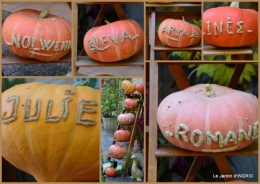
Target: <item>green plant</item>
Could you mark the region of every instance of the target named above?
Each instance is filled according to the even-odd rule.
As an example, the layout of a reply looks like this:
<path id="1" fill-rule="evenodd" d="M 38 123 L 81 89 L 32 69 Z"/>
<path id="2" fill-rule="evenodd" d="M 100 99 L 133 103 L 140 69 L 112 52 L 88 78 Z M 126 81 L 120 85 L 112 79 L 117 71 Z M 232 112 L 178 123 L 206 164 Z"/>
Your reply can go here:
<path id="1" fill-rule="evenodd" d="M 104 78 L 102 82 L 102 92 L 101 96 L 102 100 L 101 101 L 102 103 L 101 108 L 103 117 L 111 117 L 119 115 L 122 112 L 123 108 L 122 101 L 123 101 L 125 97 L 123 88 L 121 86 L 122 81 L 126 79 L 124 78 Z M 127 79 L 130 80 L 132 79 Z"/>

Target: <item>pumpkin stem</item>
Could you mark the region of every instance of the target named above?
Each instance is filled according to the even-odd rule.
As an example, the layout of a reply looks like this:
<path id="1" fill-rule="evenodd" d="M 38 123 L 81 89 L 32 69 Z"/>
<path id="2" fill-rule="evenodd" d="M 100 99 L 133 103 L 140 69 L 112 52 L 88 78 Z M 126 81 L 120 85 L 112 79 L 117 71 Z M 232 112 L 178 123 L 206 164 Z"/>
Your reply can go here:
<path id="1" fill-rule="evenodd" d="M 235 7 L 239 8 L 239 2 L 232 2 L 230 6 L 231 7 Z"/>
<path id="2" fill-rule="evenodd" d="M 206 97 L 208 97 L 212 98 L 216 96 L 215 92 L 210 84 L 206 84 L 205 86 L 206 92 L 207 90 Z"/>
<path id="3" fill-rule="evenodd" d="M 183 17 L 182 15 L 182 20 L 185 21 L 184 15 Z"/>
<path id="4" fill-rule="evenodd" d="M 106 19 L 103 21 L 107 24 L 111 23 Z"/>
<path id="5" fill-rule="evenodd" d="M 40 14 L 38 18 L 42 19 L 46 18 L 47 14 L 48 15 L 50 11 L 49 9 L 44 9 Z"/>

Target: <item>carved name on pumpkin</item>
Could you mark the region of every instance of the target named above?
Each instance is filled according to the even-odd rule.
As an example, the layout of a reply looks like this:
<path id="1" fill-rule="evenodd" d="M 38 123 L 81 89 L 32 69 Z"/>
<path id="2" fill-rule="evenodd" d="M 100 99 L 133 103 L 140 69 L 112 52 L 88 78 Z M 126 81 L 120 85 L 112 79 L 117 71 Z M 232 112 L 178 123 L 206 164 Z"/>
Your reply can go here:
<path id="1" fill-rule="evenodd" d="M 88 46 L 92 52 L 93 53 L 97 52 L 98 51 L 102 51 L 106 50 L 110 48 L 110 45 L 106 45 L 106 43 L 109 41 L 106 39 L 110 39 L 114 44 L 118 45 L 119 42 L 123 43 L 126 39 L 131 40 L 134 44 L 137 37 L 138 39 L 139 35 L 139 34 L 132 36 L 125 30 L 123 30 L 121 34 L 121 39 L 119 39 L 119 33 L 117 32 L 115 33 L 115 37 L 111 36 L 112 35 L 105 36 L 105 35 L 97 37 L 96 35 L 92 38 L 88 40 Z M 100 41 L 103 48 L 99 47 Z"/>
<path id="2" fill-rule="evenodd" d="M 221 22 L 217 23 L 218 22 L 207 21 L 207 33 L 203 33 L 203 34 L 212 35 L 212 31 L 213 31 L 215 36 L 217 36 L 219 32 L 220 33 L 222 34 L 225 30 L 227 34 L 232 35 L 234 34 L 234 32 L 238 34 L 243 34 L 244 32 L 243 28 L 244 22 L 245 21 L 240 21 L 235 23 L 233 22 L 232 21 L 230 17 L 227 17 L 227 21 L 226 23 Z M 235 24 L 237 25 L 237 29 L 235 30 L 234 31 L 231 27 L 231 24 Z M 252 30 L 247 30 L 248 33 L 252 33 L 254 31 Z M 215 30 L 211 30 L 211 26 L 213 23 L 213 29 Z M 225 23 L 226 28 L 227 29 L 223 29 L 224 25 Z"/>
<path id="3" fill-rule="evenodd" d="M 173 132 L 167 131 L 165 132 L 167 136 L 174 137 L 175 137 L 176 140 L 180 141 L 182 137 L 184 142 L 188 143 L 191 142 L 193 146 L 198 147 L 202 145 L 204 141 L 206 141 L 206 145 L 211 146 L 213 141 L 214 142 L 218 142 L 220 148 L 224 148 L 223 147 L 228 145 L 228 143 L 233 143 L 231 144 L 237 145 L 238 141 L 242 141 L 243 139 L 248 140 L 253 139 L 257 139 L 258 135 L 258 122 L 259 121 L 255 122 L 253 128 L 250 124 L 248 127 L 248 132 L 246 132 L 242 129 L 239 129 L 238 134 L 237 136 L 233 131 L 229 131 L 225 138 L 219 131 L 215 132 L 215 135 L 208 131 L 206 133 L 206 138 L 205 136 L 201 130 L 197 129 L 192 131 L 192 132 L 189 139 L 187 135 L 190 130 L 188 126 L 184 124 L 178 124 L 178 125 L 175 131 L 175 136 Z M 194 138 L 197 137 L 197 139 Z"/>
<path id="4" fill-rule="evenodd" d="M 181 28 L 177 28 L 173 26 L 164 26 L 163 30 L 162 31 L 162 35 L 165 31 L 166 35 L 167 33 L 166 38 L 167 38 L 174 41 L 180 42 L 180 40 L 175 38 L 169 37 L 168 34 L 172 34 L 170 35 L 178 37 L 181 36 L 186 36 L 192 38 L 198 38 L 198 32 L 196 31 L 191 32 L 193 33 L 188 33 L 188 31 L 186 29 L 182 30 Z"/>
<path id="5" fill-rule="evenodd" d="M 42 50 L 45 51 L 49 51 L 53 48 L 54 51 L 62 51 L 69 50 L 71 47 L 71 42 L 70 40 L 64 41 L 45 40 L 40 39 L 32 38 L 29 36 L 25 36 L 21 38 L 21 36 L 19 33 L 16 37 L 14 34 L 12 34 L 11 43 L 9 42 L 5 42 L 8 46 L 12 46 L 14 45 L 18 48 L 22 48 L 31 50 L 29 52 L 33 54 L 45 56 L 51 56 L 53 55 L 39 53 L 34 51 L 38 51 Z M 41 46 L 41 48 L 35 48 L 35 45 L 36 41 L 39 41 Z"/>
<path id="6" fill-rule="evenodd" d="M 45 109 L 46 113 L 45 120 L 47 122 L 51 122 L 53 123 L 61 121 L 61 118 L 64 122 L 68 118 L 69 112 L 69 102 L 73 100 L 71 97 L 67 97 L 62 99 L 61 104 L 61 117 L 57 116 L 51 116 L 52 108 L 53 104 L 53 100 L 49 99 L 47 103 L 47 107 Z M 90 114 L 98 112 L 95 109 L 91 108 L 87 108 L 84 106 L 96 106 L 98 105 L 96 101 L 91 101 L 81 100 L 78 104 L 76 115 L 76 124 L 85 125 L 94 125 L 97 123 L 96 122 L 90 119 L 82 119 L 82 115 L 85 113 L 90 113 Z M 42 104 L 42 100 L 39 98 L 35 101 L 34 107 L 34 111 L 33 115 L 30 115 L 31 103 L 31 99 L 27 99 L 24 105 L 23 103 L 22 105 L 24 109 L 23 118 L 24 123 L 25 122 L 34 121 L 39 119 L 42 108 L 41 109 Z M 17 113 L 19 101 L 20 96 L 12 96 L 6 99 L 7 102 L 12 102 L 12 104 L 10 116 L 6 117 L 4 117 L 6 113 L 6 111 L 5 110 L 2 114 L 2 121 L 5 125 L 17 119 Z M 63 94 L 69 95 L 73 95 L 75 91 L 71 90 L 66 90 Z"/>

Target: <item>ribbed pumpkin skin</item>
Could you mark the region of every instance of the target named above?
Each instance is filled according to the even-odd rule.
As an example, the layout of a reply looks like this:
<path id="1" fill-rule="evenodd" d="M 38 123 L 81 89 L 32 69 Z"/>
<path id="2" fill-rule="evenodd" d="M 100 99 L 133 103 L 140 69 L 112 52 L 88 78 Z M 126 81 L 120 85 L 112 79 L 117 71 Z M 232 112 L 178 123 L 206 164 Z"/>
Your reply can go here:
<path id="1" fill-rule="evenodd" d="M 108 150 L 109 155 L 113 157 L 114 158 L 118 158 L 118 159 L 123 157 L 126 156 L 127 152 L 127 151 L 126 147 L 122 145 L 114 144 L 115 145 L 111 145 Z"/>
<path id="2" fill-rule="evenodd" d="M 24 9 L 15 12 L 8 16 L 3 24 L 2 33 L 3 40 L 7 47 L 15 54 L 22 57 L 27 58 L 33 58 L 39 60 L 48 62 L 51 61 L 55 61 L 64 56 L 70 51 L 71 45 L 71 23 L 61 17 L 55 16 L 57 15 L 48 14 L 46 18 L 40 19 L 38 17 L 40 13 L 38 10 Z M 18 35 L 20 35 L 20 48 L 14 44 L 10 45 L 12 42 L 12 34 L 18 41 Z M 47 44 L 47 48 L 42 46 L 46 45 L 43 43 L 51 41 Z M 33 40 L 35 37 L 34 46 L 33 45 Z M 27 37 L 31 38 L 30 39 L 29 43 Z"/>
<path id="3" fill-rule="evenodd" d="M 207 152 L 221 152 L 239 150 L 249 145 L 258 137 L 258 133 L 251 131 L 252 135 L 249 140 L 242 139 L 242 141 L 238 141 L 238 133 L 241 128 L 247 133 L 250 125 L 253 130 L 257 130 L 258 124 L 258 99 L 254 96 L 250 94 L 225 87 L 216 85 L 211 85 L 217 96 L 211 98 L 205 97 L 206 91 L 204 88 L 205 84 L 199 84 L 178 92 L 173 93 L 166 97 L 159 105 L 157 113 L 157 119 L 160 129 L 167 140 L 178 147 L 194 151 Z M 233 132 L 235 136 L 234 140 L 236 140 L 238 144 L 233 144 L 230 137 L 230 141 L 226 141 L 227 145 L 220 147 L 218 138 L 216 142 L 212 141 L 212 144 L 207 144 L 207 132 L 213 135 L 219 131 L 224 139 L 228 138 L 227 134 Z M 199 141 L 199 134 L 195 134 L 194 139 L 194 143 L 192 143 L 192 134 L 197 128 L 203 135 L 201 144 L 197 144 Z M 179 132 L 186 132 L 187 142 L 185 142 L 183 136 L 181 136 Z M 188 127 L 189 131 L 187 131 L 180 125 L 184 125 Z M 254 134 L 255 138 L 252 138 Z"/>
<path id="4" fill-rule="evenodd" d="M 207 10 L 203 13 L 203 27 L 204 41 L 208 44 L 213 46 L 222 47 L 235 47 L 250 46 L 254 45 L 258 43 L 258 14 L 255 10 L 247 9 L 242 9 L 235 7 L 220 7 L 216 8 L 211 8 Z M 216 23 L 219 27 L 221 22 L 223 23 L 223 31 L 224 32 L 220 33 L 217 28 L 214 32 L 214 23 Z M 242 29 L 242 33 L 238 33 L 239 29 L 238 23 L 242 21 L 244 22 L 240 24 L 243 28 Z M 227 34 L 229 33 L 234 32 L 231 34 Z M 253 30 L 251 31 L 248 30 Z"/>
<path id="5" fill-rule="evenodd" d="M 122 20 L 107 24 L 107 25 L 92 28 L 85 34 L 83 44 L 84 44 L 84 48 L 89 57 L 95 60 L 103 62 L 114 62 L 129 58 L 138 52 L 142 48 L 144 40 L 144 34 L 142 29 L 140 25 L 136 21 L 129 19 L 125 20 Z M 133 40 L 125 37 L 130 36 Z M 118 33 L 118 39 L 115 38 Z M 133 37 L 138 36 L 135 38 Z"/>
<path id="6" fill-rule="evenodd" d="M 127 93 L 131 93 L 135 92 L 136 88 L 136 85 L 133 83 L 127 80 L 123 80 L 125 81 L 122 81 L 121 85 L 125 92 Z"/>
<path id="7" fill-rule="evenodd" d="M 99 166 L 100 162 L 99 153 L 100 135 L 99 137 L 100 123 L 100 91 L 84 86 L 77 87 L 70 85 L 61 85 L 37 83 L 28 83 L 15 86 L 3 92 L 2 97 L 2 114 L 6 111 L 5 117 L 9 117 L 12 107 L 13 101 L 6 102 L 7 98 L 16 95 L 20 97 L 19 100 L 16 120 L 10 122 L 6 124 L 2 123 L 2 154 L 5 159 L 18 168 L 34 176 L 37 181 L 45 181 L 49 182 L 54 181 L 99 181 Z M 96 101 L 99 105 L 84 107 L 96 109 L 97 113 L 83 113 L 80 119 L 87 118 L 96 122 L 96 125 L 88 126 L 76 124 L 76 118 L 78 110 L 78 105 L 81 100 L 87 100 Z M 67 120 L 63 121 L 62 119 L 58 122 L 45 122 L 47 104 L 48 100 L 53 99 L 53 104 L 50 116 L 61 116 L 61 100 L 68 97 L 73 98 L 68 104 L 68 113 Z M 24 107 L 26 99 L 31 99 L 30 116 L 34 114 L 36 99 L 42 99 L 40 115 L 38 120 L 24 122 Z M 69 89 L 73 90 L 76 93 L 73 95 L 66 95 L 62 92 Z"/>
<path id="8" fill-rule="evenodd" d="M 133 123 L 135 119 L 135 115 L 131 113 L 123 113 L 125 114 L 120 114 L 117 119 L 120 124 L 132 124 Z"/>
<path id="9" fill-rule="evenodd" d="M 126 141 L 130 140 L 131 134 L 132 133 L 128 130 L 117 130 L 114 134 L 114 138 L 118 141 Z"/>
<path id="10" fill-rule="evenodd" d="M 181 48 L 191 46 L 199 43 L 201 38 L 201 31 L 199 27 L 195 25 L 182 20 L 170 19 L 165 19 L 160 25 L 158 31 L 158 36 L 161 42 L 167 46 Z M 177 28 L 179 30 L 181 29 L 180 33 L 176 32 Z M 171 26 L 175 30 L 171 31 L 170 30 Z M 192 36 L 194 32 L 195 34 L 196 32 L 196 36 Z"/>

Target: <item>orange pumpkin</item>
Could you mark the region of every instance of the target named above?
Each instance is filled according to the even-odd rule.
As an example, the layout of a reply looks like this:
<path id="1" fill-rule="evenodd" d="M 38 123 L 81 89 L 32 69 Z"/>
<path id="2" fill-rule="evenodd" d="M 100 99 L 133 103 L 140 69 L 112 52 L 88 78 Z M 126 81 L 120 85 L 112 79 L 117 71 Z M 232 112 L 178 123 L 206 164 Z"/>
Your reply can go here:
<path id="1" fill-rule="evenodd" d="M 137 107 L 138 103 L 139 102 L 135 99 L 127 98 L 124 100 L 124 107 L 128 109 L 133 109 Z"/>
<path id="2" fill-rule="evenodd" d="M 107 169 L 106 167 L 105 174 L 107 177 L 114 177 L 118 174 L 117 173 L 116 169 L 112 167 L 108 167 Z"/>
<path id="3" fill-rule="evenodd" d="M 128 130 L 117 130 L 114 134 L 114 138 L 118 141 L 126 141 L 130 140 L 131 134 L 132 133 Z"/>
<path id="4" fill-rule="evenodd" d="M 160 25 L 158 31 L 158 36 L 161 42 L 166 45 L 171 47 L 175 47 L 179 48 L 191 46 L 199 43 L 201 39 L 201 31 L 199 27 L 193 24 L 191 24 L 183 20 L 169 19 L 165 19 Z"/>
<path id="5" fill-rule="evenodd" d="M 135 115 L 131 113 L 123 113 L 125 114 L 120 114 L 117 119 L 120 124 L 126 124 L 124 125 L 131 124 L 133 123 L 135 119 Z"/>
<path id="6" fill-rule="evenodd" d="M 123 81 L 122 81 L 121 85 L 125 92 L 126 93 L 131 93 L 135 92 L 136 88 L 136 85 L 130 81 L 129 80 L 125 80 Z"/>
<path id="7" fill-rule="evenodd" d="M 95 27 L 91 29 L 85 34 L 83 44 L 84 44 L 84 48 L 89 57 L 95 60 L 103 62 L 114 62 L 129 58 L 138 52 L 142 48 L 144 40 L 144 34 L 142 29 L 140 25 L 136 21 L 129 19 L 125 20 L 122 20 L 107 24 L 107 25 Z"/>
<path id="8" fill-rule="evenodd" d="M 2 30 L 2 34 L 3 40 L 5 44 L 13 53 L 22 57 L 29 58 L 33 58 L 38 60 L 47 61 L 55 61 L 67 54 L 71 48 L 71 25 L 68 21 L 61 17 L 55 16 L 57 15 L 48 14 L 48 10 L 43 11 L 42 13 L 36 10 L 27 9 L 23 9 L 15 12 L 8 16 L 4 22 Z"/>
<path id="9" fill-rule="evenodd" d="M 3 157 L 16 167 L 34 176 L 37 181 L 42 182 L 51 182 L 56 181 L 60 182 L 79 181 L 99 181 L 99 172 L 100 164 L 99 151 L 100 137 L 99 133 L 100 127 L 100 94 L 99 90 L 84 86 L 45 84 L 36 82 L 17 85 L 7 90 L 2 93 L 2 153 Z"/>
<path id="10" fill-rule="evenodd" d="M 157 113 L 157 120 L 161 131 L 166 139 L 173 144 L 182 148 L 194 151 L 207 152 L 222 152 L 238 150 L 250 145 L 254 140 L 258 138 L 258 99 L 252 95 L 244 92 L 213 84 L 209 85 L 199 84 L 169 95 L 160 104 Z"/>
<path id="11" fill-rule="evenodd" d="M 108 148 L 108 153 L 111 157 L 116 158 L 124 158 L 122 157 L 126 156 L 127 152 L 127 148 L 123 145 L 114 144 L 112 145 Z"/>
<path id="12" fill-rule="evenodd" d="M 203 13 L 203 27 L 204 41 L 208 44 L 213 46 L 222 47 L 235 47 L 250 46 L 254 45 L 258 43 L 258 18 L 259 16 L 257 11 L 250 9 L 242 9 L 238 8 L 236 2 L 229 7 L 223 7 L 211 8 L 207 10 Z"/>
<path id="13" fill-rule="evenodd" d="M 143 93 L 144 91 L 144 84 L 136 84 L 136 91 L 140 93 Z"/>

